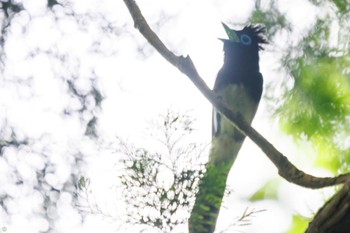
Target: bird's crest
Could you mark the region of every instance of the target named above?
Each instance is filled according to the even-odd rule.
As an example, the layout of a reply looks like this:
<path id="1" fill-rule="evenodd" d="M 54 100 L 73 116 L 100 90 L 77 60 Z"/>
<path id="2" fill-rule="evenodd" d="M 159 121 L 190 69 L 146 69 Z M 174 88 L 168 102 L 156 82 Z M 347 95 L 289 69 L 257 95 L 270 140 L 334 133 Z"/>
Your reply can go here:
<path id="1" fill-rule="evenodd" d="M 249 43 L 249 44 L 253 42 L 257 45 L 259 49 L 263 49 L 262 45 L 267 43 L 265 36 L 266 31 L 264 26 L 260 25 L 250 25 L 246 26 L 241 30 L 234 30 L 228 27 L 226 24 L 222 23 L 223 27 L 224 27 L 225 31 L 229 38 L 229 40 L 221 39 L 223 41 L 229 41 L 237 43 L 238 42 L 242 43 L 246 45 Z"/>
<path id="2" fill-rule="evenodd" d="M 246 32 L 253 37 L 254 37 L 258 45 L 259 49 L 263 49 L 262 45 L 268 43 L 265 36 L 266 32 L 266 30 L 264 26 L 260 25 L 248 25 L 242 29 L 242 32 Z"/>

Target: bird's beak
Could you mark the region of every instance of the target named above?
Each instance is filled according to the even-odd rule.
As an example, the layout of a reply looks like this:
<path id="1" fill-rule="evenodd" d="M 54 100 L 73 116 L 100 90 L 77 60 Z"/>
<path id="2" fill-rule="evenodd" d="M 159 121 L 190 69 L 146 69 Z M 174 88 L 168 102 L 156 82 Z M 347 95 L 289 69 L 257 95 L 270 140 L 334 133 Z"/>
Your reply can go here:
<path id="1" fill-rule="evenodd" d="M 225 24 L 222 21 L 222 24 L 225 30 L 227 35 L 228 35 L 230 41 L 236 42 L 240 42 L 240 40 L 235 30 L 231 29 Z M 222 40 L 224 42 L 225 40 L 223 39 L 219 39 Z"/>
<path id="2" fill-rule="evenodd" d="M 225 43 L 225 42 L 229 42 L 231 40 L 220 38 L 216 38 L 219 40 Z"/>

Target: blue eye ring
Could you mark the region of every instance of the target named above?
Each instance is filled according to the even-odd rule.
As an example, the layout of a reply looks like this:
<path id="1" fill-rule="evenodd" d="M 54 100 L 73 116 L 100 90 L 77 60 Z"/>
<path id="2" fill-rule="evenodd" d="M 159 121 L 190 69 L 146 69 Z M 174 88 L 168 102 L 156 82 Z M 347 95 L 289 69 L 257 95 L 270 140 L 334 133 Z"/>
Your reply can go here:
<path id="1" fill-rule="evenodd" d="M 252 40 L 250 36 L 246 34 L 244 34 L 240 36 L 240 40 L 243 45 L 250 45 L 252 42 Z"/>

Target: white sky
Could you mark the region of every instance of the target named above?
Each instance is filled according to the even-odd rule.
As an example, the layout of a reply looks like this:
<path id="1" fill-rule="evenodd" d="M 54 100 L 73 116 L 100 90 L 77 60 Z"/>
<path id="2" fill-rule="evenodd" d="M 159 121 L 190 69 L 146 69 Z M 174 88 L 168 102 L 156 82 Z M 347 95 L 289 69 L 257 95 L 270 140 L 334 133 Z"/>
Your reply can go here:
<path id="1" fill-rule="evenodd" d="M 86 175 L 91 178 L 97 202 L 113 214 L 118 214 L 113 186 L 116 174 L 116 154 L 108 150 L 99 151 L 98 146 L 81 137 L 84 130 L 78 116 L 67 119 L 60 112 L 68 105 L 70 109 L 78 109 L 81 104 L 64 95 L 66 88 L 64 83 L 55 76 L 58 72 L 68 79 L 70 74 L 79 74 L 76 84 L 83 90 L 89 90 L 88 76 L 92 67 L 98 79 L 97 83 L 105 97 L 99 117 L 99 129 L 102 136 L 110 141 L 117 136 L 126 137 L 142 144 L 144 140 L 145 124 L 170 107 L 180 111 L 191 111 L 196 120 L 200 142 L 210 143 L 211 123 L 211 106 L 189 80 L 157 54 L 132 27 L 131 18 L 122 1 L 110 0 L 76 0 L 71 3 L 75 13 L 101 13 L 117 27 L 127 26 L 116 35 L 102 35 L 98 28 L 98 22 L 88 22 L 85 31 L 79 31 L 73 18 L 63 17 L 56 23 L 52 14 L 46 11 L 44 0 L 22 0 L 29 13 L 23 13 L 13 20 L 6 46 L 7 62 L 2 82 L 7 83 L 0 91 L 0 110 L 7 118 L 9 123 L 19 128 L 21 133 L 38 140 L 43 134 L 49 135 L 47 141 L 50 158 L 56 166 L 57 171 L 49 174 L 44 178 L 51 184 L 58 187 L 69 175 L 72 169 L 65 164 L 70 160 L 69 154 L 81 149 L 87 156 Z M 189 1 L 139 0 L 139 5 L 145 16 L 168 46 L 178 54 L 190 55 L 202 77 L 211 87 L 222 62 L 222 46 L 217 37 L 225 37 L 220 21 L 240 23 L 244 22 L 255 2 L 232 0 L 207 1 L 195 0 Z M 311 191 L 283 182 L 278 195 L 280 203 L 267 200 L 256 203 L 248 203 L 247 199 L 267 180 L 278 177 L 276 170 L 257 147 L 248 139 L 234 166 L 228 184 L 235 190 L 225 204 L 227 208 L 221 216 L 219 225 L 225 226 L 234 218 L 240 215 L 246 207 L 267 210 L 253 218 L 252 225 L 241 229 L 246 232 L 260 232 L 279 233 L 288 230 L 292 213 L 312 214 L 323 202 L 329 191 Z M 48 224 L 46 220 L 32 215 L 32 210 L 43 203 L 42 196 L 32 190 L 20 190 L 8 179 L 3 178 L 16 166 L 20 174 L 31 182 L 35 182 L 35 174 L 32 169 L 44 166 L 40 158 L 34 153 L 10 151 L 5 152 L 8 164 L 0 156 L 0 194 L 13 189 L 14 199 L 10 215 L 0 212 L 0 227 L 6 226 L 8 233 L 34 233 L 47 230 Z M 57 233 L 74 232 L 115 232 L 116 223 L 98 216 L 90 216 L 83 226 L 77 213 L 70 205 L 72 200 L 70 195 L 64 194 L 58 199 Z M 263 100 L 253 126 L 292 159 L 300 159 L 299 153 L 305 153 L 305 148 L 298 150 L 290 139 L 278 132 L 278 128 L 267 112 L 266 104 Z M 305 0 L 291 1 L 280 0 L 287 17 L 297 25 L 300 32 L 309 27 L 317 13 Z M 275 55 L 264 52 L 261 57 L 261 67 L 266 83 L 278 78 Z M 63 54 L 68 52 L 72 58 L 61 65 L 44 54 L 28 59 L 28 52 L 36 48 L 47 50 L 53 48 Z M 91 53 L 91 44 L 98 40 L 105 54 Z M 146 60 L 136 53 L 137 46 L 146 46 L 145 51 L 151 54 Z M 312 163 L 304 159 L 298 165 L 302 168 L 310 169 Z M 11 81 L 31 82 L 32 86 L 20 85 Z M 163 21 L 159 12 L 172 18 Z M 36 150 L 46 149 L 46 145 L 38 144 Z M 81 62 L 78 72 L 73 64 Z M 21 153 L 26 155 L 26 161 Z"/>

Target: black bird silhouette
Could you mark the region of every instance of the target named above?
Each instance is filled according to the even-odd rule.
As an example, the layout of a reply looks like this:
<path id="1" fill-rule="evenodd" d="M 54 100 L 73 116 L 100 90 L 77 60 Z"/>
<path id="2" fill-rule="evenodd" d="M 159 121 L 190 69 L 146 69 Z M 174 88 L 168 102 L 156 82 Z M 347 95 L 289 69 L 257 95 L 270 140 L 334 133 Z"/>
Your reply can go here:
<path id="1" fill-rule="evenodd" d="M 259 70 L 259 50 L 261 50 L 263 44 L 267 43 L 263 35 L 265 31 L 264 27 L 260 26 L 246 26 L 242 30 L 236 31 L 223 24 L 229 39 L 220 39 L 224 44 L 224 63 L 217 76 L 213 90 L 232 110 L 241 114 L 247 122 L 251 123 L 255 115 L 261 98 L 263 87 L 263 78 Z M 212 145 L 204 177 L 200 181 L 199 188 L 191 215 L 189 221 L 189 233 L 210 233 L 214 232 L 217 219 L 225 191 L 227 178 L 230 170 L 244 141 L 245 137 L 240 131 L 223 116 L 214 109 L 213 112 L 212 137 Z"/>

